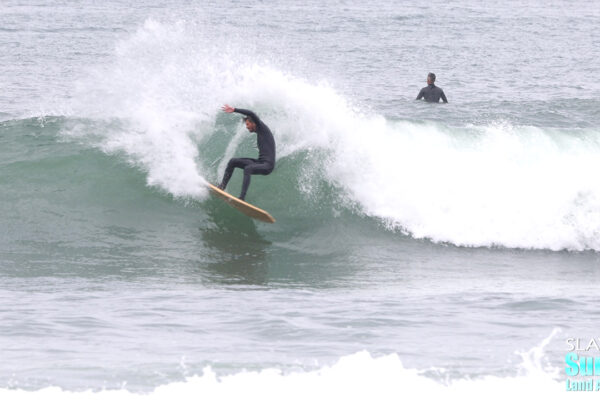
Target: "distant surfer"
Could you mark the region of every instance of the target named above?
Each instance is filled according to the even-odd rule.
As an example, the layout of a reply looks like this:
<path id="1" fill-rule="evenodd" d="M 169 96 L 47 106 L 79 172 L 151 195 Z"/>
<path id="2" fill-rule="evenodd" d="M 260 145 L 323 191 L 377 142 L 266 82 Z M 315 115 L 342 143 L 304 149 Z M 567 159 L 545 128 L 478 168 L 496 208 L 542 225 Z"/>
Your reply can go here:
<path id="1" fill-rule="evenodd" d="M 448 103 L 448 102 L 443 90 L 435 85 L 436 75 L 433 73 L 429 73 L 427 77 L 427 84 L 429 85 L 421 89 L 416 99 L 416 100 L 420 100 L 424 98 L 426 102 L 438 103 L 441 97 L 444 103 Z"/>
<path id="2" fill-rule="evenodd" d="M 244 170 L 244 175 L 241 194 L 239 198 L 244 201 L 250 182 L 251 175 L 269 175 L 273 170 L 275 166 L 275 162 L 276 148 L 273 136 L 267 125 L 253 112 L 248 110 L 232 107 L 226 104 L 222 108 L 223 112 L 230 113 L 236 112 L 245 115 L 244 120 L 246 127 L 249 132 L 256 132 L 257 136 L 257 145 L 259 152 L 258 159 L 248 158 L 233 158 L 229 160 L 222 181 L 218 187 L 224 191 L 233 173 L 234 168 L 240 168 Z"/>

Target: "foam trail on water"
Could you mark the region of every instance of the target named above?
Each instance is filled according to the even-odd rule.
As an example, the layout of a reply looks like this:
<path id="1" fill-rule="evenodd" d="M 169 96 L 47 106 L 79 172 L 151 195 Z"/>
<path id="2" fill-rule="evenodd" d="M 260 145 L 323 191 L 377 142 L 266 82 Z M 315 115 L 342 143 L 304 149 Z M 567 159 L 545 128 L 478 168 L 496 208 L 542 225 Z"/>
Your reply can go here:
<path id="1" fill-rule="evenodd" d="M 176 196 L 203 197 L 205 193 L 202 183 L 221 175 L 228 156 L 238 154 L 237 146 L 253 139 L 240 125 L 230 125 L 235 118 L 219 111 L 223 103 L 256 110 L 273 130 L 277 143 L 279 160 L 299 154 L 317 154 L 296 175 L 300 181 L 307 170 L 311 179 L 322 179 L 337 189 L 346 206 L 379 220 L 387 227 L 401 230 L 415 237 L 467 246 L 499 246 L 540 249 L 600 250 L 600 152 L 598 130 L 552 129 L 513 125 L 495 121 L 476 126 L 451 127 L 427 122 L 420 123 L 387 119 L 372 112 L 363 112 L 325 82 L 315 82 L 292 75 L 230 43 L 224 48 L 184 23 L 164 24 L 149 20 L 135 34 L 118 45 L 113 64 L 99 68 L 85 81 L 81 81 L 73 113 L 109 122 L 103 132 L 93 132 L 101 137 L 101 146 L 109 152 L 124 152 L 130 161 L 142 166 L 148 172 L 148 182 Z M 207 161 L 201 158 L 198 148 L 215 139 L 217 134 L 235 137 L 217 168 L 209 168 L 221 154 L 211 154 Z M 293 182 L 280 190 L 294 191 L 297 185 Z M 301 185 L 302 190 L 309 191 L 315 185 Z"/>

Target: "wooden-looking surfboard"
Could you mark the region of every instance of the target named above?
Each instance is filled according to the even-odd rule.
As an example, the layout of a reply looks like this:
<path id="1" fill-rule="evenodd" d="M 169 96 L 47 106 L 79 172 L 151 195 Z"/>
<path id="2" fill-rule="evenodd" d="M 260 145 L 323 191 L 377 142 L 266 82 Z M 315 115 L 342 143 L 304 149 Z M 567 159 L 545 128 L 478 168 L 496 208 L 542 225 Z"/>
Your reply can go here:
<path id="1" fill-rule="evenodd" d="M 224 200 L 228 204 L 242 212 L 244 214 L 252 218 L 265 222 L 270 223 L 274 223 L 275 219 L 267 212 L 242 200 L 239 199 L 211 184 L 208 185 L 212 193 Z"/>

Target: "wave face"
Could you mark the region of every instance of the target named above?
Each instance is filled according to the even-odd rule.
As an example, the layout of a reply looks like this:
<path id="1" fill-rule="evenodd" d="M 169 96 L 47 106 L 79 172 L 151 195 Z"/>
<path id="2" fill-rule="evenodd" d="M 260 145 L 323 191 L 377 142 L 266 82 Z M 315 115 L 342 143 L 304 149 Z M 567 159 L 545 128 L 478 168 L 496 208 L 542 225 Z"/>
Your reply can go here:
<path id="1" fill-rule="evenodd" d="M 303 213 L 321 201 L 323 187 L 335 194 L 337 206 L 377 220 L 389 230 L 399 230 L 411 236 L 463 246 L 491 246 L 559 250 L 600 250 L 600 182 L 596 176 L 600 168 L 600 145 L 597 128 L 551 128 L 520 125 L 504 120 L 454 124 L 385 116 L 354 103 L 325 82 L 316 82 L 293 74 L 241 47 L 216 45 L 183 23 L 167 25 L 149 19 L 135 34 L 119 43 L 112 63 L 94 69 L 79 85 L 69 112 L 86 120 L 63 130 L 64 135 L 85 139 L 109 153 L 118 153 L 147 172 L 147 182 L 179 198 L 206 199 L 205 181 L 219 181 L 228 157 L 256 155 L 254 140 L 236 117 L 219 112 L 223 103 L 255 110 L 273 130 L 278 146 L 278 169 L 268 178 L 254 178 L 263 192 L 254 194 L 251 186 L 248 200 L 277 213 L 288 208 L 269 198 L 282 194 L 302 207 L 302 200 L 313 200 Z"/>

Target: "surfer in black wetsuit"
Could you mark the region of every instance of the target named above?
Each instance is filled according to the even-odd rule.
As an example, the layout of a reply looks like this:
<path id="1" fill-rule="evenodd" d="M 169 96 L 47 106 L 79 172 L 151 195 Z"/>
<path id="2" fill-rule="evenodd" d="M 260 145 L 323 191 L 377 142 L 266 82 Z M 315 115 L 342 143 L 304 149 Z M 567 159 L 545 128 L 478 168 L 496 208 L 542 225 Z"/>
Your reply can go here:
<path id="1" fill-rule="evenodd" d="M 275 166 L 275 160 L 276 148 L 273 136 L 267 125 L 252 111 L 232 107 L 228 105 L 223 105 L 222 110 L 227 113 L 231 113 L 235 112 L 245 115 L 244 120 L 248 131 L 257 133 L 257 146 L 259 151 L 259 155 L 258 159 L 246 158 L 232 158 L 228 163 L 222 181 L 218 187 L 224 191 L 236 167 L 244 170 L 244 175 L 242 189 L 239 199 L 244 200 L 250 183 L 251 174 L 267 175 L 271 173 Z"/>
<path id="2" fill-rule="evenodd" d="M 448 103 L 447 99 L 442 89 L 438 87 L 434 84 L 436 77 L 434 73 L 429 73 L 427 77 L 427 82 L 428 86 L 422 88 L 418 95 L 416 99 L 417 100 L 424 98 L 426 102 L 438 103 L 441 97 L 444 103 Z"/>

